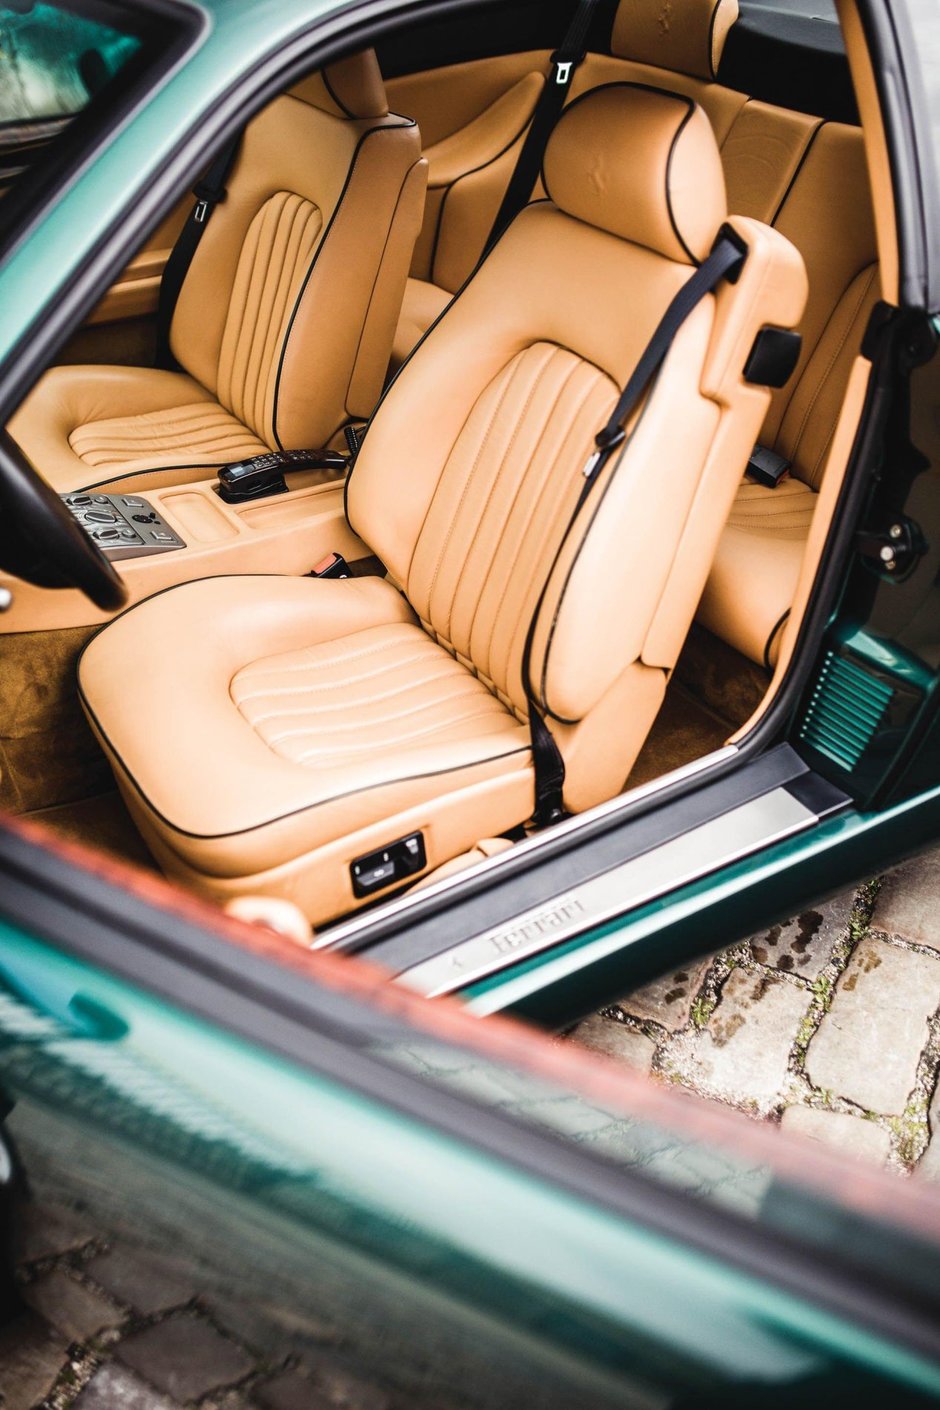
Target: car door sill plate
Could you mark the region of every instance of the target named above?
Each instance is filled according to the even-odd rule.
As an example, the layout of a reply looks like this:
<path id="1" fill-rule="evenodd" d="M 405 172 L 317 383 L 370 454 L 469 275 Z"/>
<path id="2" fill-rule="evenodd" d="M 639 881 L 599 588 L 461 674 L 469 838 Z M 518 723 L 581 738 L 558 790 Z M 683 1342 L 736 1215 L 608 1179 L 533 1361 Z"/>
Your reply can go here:
<path id="1" fill-rule="evenodd" d="M 395 981 L 430 998 L 450 993 L 590 930 L 682 886 L 808 828 L 818 821 L 817 815 L 783 786 L 748 802 L 547 901 L 507 922 L 399 973 Z"/>

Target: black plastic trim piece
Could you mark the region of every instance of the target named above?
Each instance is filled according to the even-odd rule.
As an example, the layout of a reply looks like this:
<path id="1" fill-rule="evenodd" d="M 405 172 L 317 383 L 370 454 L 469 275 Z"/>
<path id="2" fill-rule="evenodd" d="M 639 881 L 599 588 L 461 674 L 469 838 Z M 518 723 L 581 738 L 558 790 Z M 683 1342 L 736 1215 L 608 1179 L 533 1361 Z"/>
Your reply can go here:
<path id="1" fill-rule="evenodd" d="M 812 771 L 800 775 L 785 785 L 787 791 L 801 803 L 821 821 L 840 812 L 845 811 L 851 802 L 844 791 L 834 784 Z"/>

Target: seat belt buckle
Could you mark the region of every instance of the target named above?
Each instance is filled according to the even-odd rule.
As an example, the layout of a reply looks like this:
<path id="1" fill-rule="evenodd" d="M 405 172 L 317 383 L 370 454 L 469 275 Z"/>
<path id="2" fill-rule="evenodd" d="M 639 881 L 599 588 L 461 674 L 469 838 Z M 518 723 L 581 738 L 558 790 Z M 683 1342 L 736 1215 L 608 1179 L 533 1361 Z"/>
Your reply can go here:
<path id="1" fill-rule="evenodd" d="M 308 576 L 319 579 L 347 579 L 351 577 L 351 571 L 347 562 L 340 554 L 334 552 L 329 554 L 317 563 Z"/>
<path id="2" fill-rule="evenodd" d="M 204 199 L 199 199 L 193 214 L 194 221 L 199 224 L 203 224 L 206 220 L 209 208 L 209 203 Z"/>
<path id="3" fill-rule="evenodd" d="M 747 479 L 766 488 L 775 489 L 788 477 L 791 469 L 791 462 L 771 449 L 758 444 L 751 453 L 745 474 Z"/>
<path id="4" fill-rule="evenodd" d="M 556 71 L 555 78 L 555 83 L 559 86 L 566 87 L 570 82 L 574 65 L 573 61 L 567 60 L 555 60 Z"/>

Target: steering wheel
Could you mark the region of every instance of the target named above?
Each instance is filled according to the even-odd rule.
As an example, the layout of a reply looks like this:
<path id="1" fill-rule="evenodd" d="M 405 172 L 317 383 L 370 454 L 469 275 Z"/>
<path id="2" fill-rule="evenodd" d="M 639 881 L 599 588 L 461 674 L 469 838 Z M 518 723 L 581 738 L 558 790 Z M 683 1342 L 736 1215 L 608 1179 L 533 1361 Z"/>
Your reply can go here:
<path id="1" fill-rule="evenodd" d="M 0 566 L 12 574 L 41 587 L 77 586 L 99 609 L 112 611 L 123 606 L 127 598 L 127 587 L 107 557 L 70 512 L 63 501 L 32 466 L 7 431 L 0 428 Z"/>

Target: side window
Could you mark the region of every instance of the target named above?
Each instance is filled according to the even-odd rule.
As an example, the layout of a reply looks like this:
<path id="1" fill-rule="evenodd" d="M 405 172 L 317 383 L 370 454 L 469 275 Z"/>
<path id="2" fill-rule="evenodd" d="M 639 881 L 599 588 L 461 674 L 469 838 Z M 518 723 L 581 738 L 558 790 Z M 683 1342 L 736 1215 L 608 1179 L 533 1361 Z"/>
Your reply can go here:
<path id="1" fill-rule="evenodd" d="M 59 173 L 106 133 L 108 126 L 130 102 L 142 95 L 186 39 L 185 27 L 136 4 L 133 8 L 102 0 L 9 0 L 0 6 L 0 240 L 53 190 Z"/>

